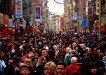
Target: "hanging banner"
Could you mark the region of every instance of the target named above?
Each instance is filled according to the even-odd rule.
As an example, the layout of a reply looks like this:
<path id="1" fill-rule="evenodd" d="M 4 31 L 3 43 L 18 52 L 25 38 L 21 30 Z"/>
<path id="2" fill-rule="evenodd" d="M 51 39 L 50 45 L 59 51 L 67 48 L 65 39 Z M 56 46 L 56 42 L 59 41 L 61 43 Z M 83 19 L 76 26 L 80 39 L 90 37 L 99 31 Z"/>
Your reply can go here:
<path id="1" fill-rule="evenodd" d="M 41 19 L 41 6 L 36 6 L 35 9 L 35 15 L 36 21 L 40 21 Z"/>
<path id="2" fill-rule="evenodd" d="M 22 6 L 22 0 L 15 0 L 15 16 L 18 20 L 18 18 L 22 18 L 23 12 L 22 13 L 23 9 L 22 11 L 23 4 Z"/>

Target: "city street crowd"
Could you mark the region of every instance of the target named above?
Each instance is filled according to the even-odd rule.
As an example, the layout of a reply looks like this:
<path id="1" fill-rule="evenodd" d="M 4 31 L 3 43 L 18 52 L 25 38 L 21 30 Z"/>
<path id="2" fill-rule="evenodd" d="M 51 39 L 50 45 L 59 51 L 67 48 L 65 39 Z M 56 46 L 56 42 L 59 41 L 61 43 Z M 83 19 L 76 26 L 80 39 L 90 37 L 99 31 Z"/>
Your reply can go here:
<path id="1" fill-rule="evenodd" d="M 67 32 L 60 32 L 56 33 L 52 31 L 40 32 L 39 30 L 38 32 L 34 34 L 32 33 L 26 33 L 24 32 L 20 33 L 16 33 L 8 35 L 6 38 L 2 38 L 0 35 L 0 75 L 106 75 L 106 37 L 105 35 L 101 35 L 101 40 L 98 40 L 98 35 L 95 33 L 81 33 L 69 31 Z"/>

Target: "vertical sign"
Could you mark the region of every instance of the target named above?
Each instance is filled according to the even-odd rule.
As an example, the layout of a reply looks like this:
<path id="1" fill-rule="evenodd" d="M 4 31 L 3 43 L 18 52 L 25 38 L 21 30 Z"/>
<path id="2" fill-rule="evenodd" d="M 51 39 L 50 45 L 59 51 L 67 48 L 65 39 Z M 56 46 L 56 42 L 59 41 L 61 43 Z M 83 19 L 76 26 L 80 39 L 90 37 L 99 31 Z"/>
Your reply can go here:
<path id="1" fill-rule="evenodd" d="M 99 15 L 100 7 L 100 5 L 99 0 L 96 0 L 96 15 Z"/>
<path id="2" fill-rule="evenodd" d="M 35 8 L 35 12 L 36 18 L 35 16 L 36 21 L 40 21 L 41 17 L 41 6 L 36 6 Z"/>
<path id="3" fill-rule="evenodd" d="M 15 16 L 18 20 L 18 18 L 22 18 L 22 13 L 23 15 L 22 8 L 22 0 L 15 0 Z"/>

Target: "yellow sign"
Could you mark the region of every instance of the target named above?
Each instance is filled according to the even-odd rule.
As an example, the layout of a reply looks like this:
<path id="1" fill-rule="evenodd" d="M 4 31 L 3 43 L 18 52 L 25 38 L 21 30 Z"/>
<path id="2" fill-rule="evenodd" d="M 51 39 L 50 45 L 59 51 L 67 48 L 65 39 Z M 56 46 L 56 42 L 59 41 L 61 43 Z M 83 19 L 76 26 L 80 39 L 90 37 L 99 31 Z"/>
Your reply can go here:
<path id="1" fill-rule="evenodd" d="M 100 5 L 99 0 L 96 0 L 96 15 L 99 15 L 100 9 Z"/>

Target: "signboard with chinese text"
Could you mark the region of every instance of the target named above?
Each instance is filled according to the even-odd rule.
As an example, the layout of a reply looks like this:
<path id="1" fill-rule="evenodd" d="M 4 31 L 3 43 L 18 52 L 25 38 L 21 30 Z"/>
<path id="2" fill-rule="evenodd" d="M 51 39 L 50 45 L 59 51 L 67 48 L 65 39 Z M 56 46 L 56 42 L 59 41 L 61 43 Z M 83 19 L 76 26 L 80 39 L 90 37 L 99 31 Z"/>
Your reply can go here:
<path id="1" fill-rule="evenodd" d="M 18 18 L 22 18 L 23 13 L 22 10 L 22 0 L 15 0 L 15 16 L 18 20 Z"/>
<path id="2" fill-rule="evenodd" d="M 96 15 L 97 15 L 101 14 L 99 13 L 100 11 L 100 5 L 99 0 L 96 0 Z"/>
<path id="3" fill-rule="evenodd" d="M 36 6 L 35 9 L 35 17 L 36 21 L 40 21 L 41 19 L 41 6 Z"/>

